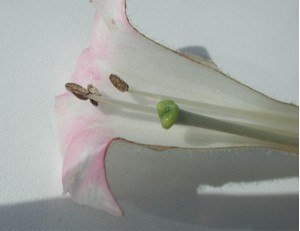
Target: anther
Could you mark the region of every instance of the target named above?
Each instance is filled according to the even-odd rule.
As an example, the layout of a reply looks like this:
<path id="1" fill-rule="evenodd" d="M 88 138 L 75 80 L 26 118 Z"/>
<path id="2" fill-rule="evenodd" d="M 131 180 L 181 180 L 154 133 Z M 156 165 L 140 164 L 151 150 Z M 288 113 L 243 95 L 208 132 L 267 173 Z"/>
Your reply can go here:
<path id="1" fill-rule="evenodd" d="M 77 84 L 73 83 L 68 83 L 66 84 L 65 85 L 66 89 L 71 92 L 78 98 L 82 100 L 87 100 L 88 98 L 89 97 L 85 97 L 89 94 L 89 91 L 81 86 Z"/>
<path id="2" fill-rule="evenodd" d="M 111 74 L 109 77 L 110 81 L 113 85 L 116 88 L 120 91 L 123 92 L 127 92 L 129 89 L 129 87 L 127 83 L 118 76 L 114 74 Z"/>
<path id="3" fill-rule="evenodd" d="M 87 87 L 87 89 L 89 93 L 94 95 L 101 96 L 101 94 L 99 90 L 91 84 L 90 83 Z"/>
<path id="4" fill-rule="evenodd" d="M 87 87 L 88 92 L 93 95 L 100 96 L 101 96 L 101 94 L 98 89 L 91 84 L 90 83 Z M 98 102 L 92 99 L 90 99 L 90 101 L 94 106 L 98 106 Z"/>
<path id="5" fill-rule="evenodd" d="M 141 105 L 124 101 L 117 100 L 112 98 L 108 98 L 102 97 L 98 89 L 92 85 L 88 85 L 86 89 L 75 83 L 68 83 L 64 86 L 71 92 L 80 99 L 90 99 L 93 105 L 98 106 L 98 103 L 114 106 L 118 108 L 124 108 L 128 110 L 132 110 L 155 115 L 157 112 L 163 128 L 168 129 L 175 123 L 182 126 L 182 125 L 202 128 L 237 135 L 260 140 L 270 143 L 275 143 L 286 148 L 291 148 L 292 151 L 299 147 L 298 134 L 282 134 L 275 130 L 269 129 L 264 127 L 258 128 L 254 125 L 248 124 L 244 125 L 239 123 L 232 122 L 225 119 L 218 119 L 214 117 L 182 110 L 177 106 L 177 98 L 170 97 L 168 100 L 163 100 L 158 103 L 155 111 L 155 107 Z M 110 80 L 115 87 L 121 91 L 127 91 L 141 95 L 154 98 L 163 98 L 167 96 L 157 95 L 150 93 L 138 91 L 130 89 L 130 91 L 128 86 L 122 79 L 115 75 L 110 75 Z M 182 103 L 186 102 L 192 105 L 192 101 L 182 99 L 178 99 L 178 101 Z M 201 102 L 201 105 L 206 105 L 208 109 L 213 108 L 213 105 L 207 105 Z M 225 108 L 225 113 L 230 108 Z"/>

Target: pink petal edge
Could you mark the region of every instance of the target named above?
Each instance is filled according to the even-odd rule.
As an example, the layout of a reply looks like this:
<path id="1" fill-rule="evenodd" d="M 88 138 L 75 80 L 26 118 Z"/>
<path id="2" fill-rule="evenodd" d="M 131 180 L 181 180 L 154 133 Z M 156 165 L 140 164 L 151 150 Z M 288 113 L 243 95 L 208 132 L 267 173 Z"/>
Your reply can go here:
<path id="1" fill-rule="evenodd" d="M 57 127 L 60 143 L 61 150 L 64 157 L 62 180 L 64 193 L 70 193 L 71 197 L 79 204 L 87 205 L 97 209 L 103 210 L 115 216 L 120 216 L 124 214 L 111 192 L 106 178 L 105 167 L 105 157 L 110 143 L 116 138 L 113 132 L 100 126 L 110 119 L 96 108 L 86 102 L 78 101 L 71 93 L 66 93 L 56 97 L 56 102 L 55 106 L 57 122 Z M 73 81 L 82 84 L 86 84 L 90 83 L 97 84 L 100 80 L 98 73 L 93 72 L 91 65 L 92 64 L 89 49 L 86 49 L 80 57 L 77 65 L 77 69 L 72 78 Z"/>
<path id="2" fill-rule="evenodd" d="M 82 102 L 77 99 L 70 93 L 66 93 L 56 97 L 56 102 L 55 107 L 57 122 L 57 129 L 62 153 L 64 157 L 62 181 L 63 185 L 64 193 L 70 193 L 71 197 L 79 204 L 87 205 L 97 209 L 103 210 L 115 216 L 122 216 L 123 212 L 110 190 L 107 182 L 105 168 L 105 158 L 109 145 L 116 137 L 113 131 L 100 126 L 109 120 L 108 116 L 104 115 L 101 111 L 86 102 Z M 72 82 L 80 84 L 84 86 L 91 83 L 96 86 L 101 85 L 101 74 L 96 65 L 96 59 L 104 55 L 100 50 L 104 47 L 99 45 L 99 39 L 95 32 L 92 41 L 92 48 L 85 49 L 82 53 L 77 64 L 76 70 L 72 77 Z M 96 14 L 95 28 L 99 21 L 99 14 Z M 98 48 L 93 46 L 98 44 Z"/>
<path id="3" fill-rule="evenodd" d="M 110 190 L 107 181 L 105 167 L 105 157 L 110 144 L 117 137 L 111 129 L 104 128 L 104 124 L 109 121 L 109 117 L 96 108 L 86 102 L 80 101 L 69 93 L 65 93 L 55 98 L 56 126 L 61 151 L 64 157 L 62 180 L 64 193 L 69 193 L 74 200 L 79 204 L 87 205 L 97 209 L 103 210 L 115 216 L 122 216 L 123 212 Z M 116 26 L 123 29 L 134 31 L 127 18 L 125 10 L 125 0 L 91 0 L 97 10 L 91 42 L 90 48 L 85 49 L 82 53 L 77 64 L 76 70 L 72 77 L 71 81 L 84 86 L 91 83 L 97 87 L 101 87 L 106 79 L 101 76 L 101 71 L 97 64 L 97 60 L 106 58 L 109 38 L 110 31 Z"/>

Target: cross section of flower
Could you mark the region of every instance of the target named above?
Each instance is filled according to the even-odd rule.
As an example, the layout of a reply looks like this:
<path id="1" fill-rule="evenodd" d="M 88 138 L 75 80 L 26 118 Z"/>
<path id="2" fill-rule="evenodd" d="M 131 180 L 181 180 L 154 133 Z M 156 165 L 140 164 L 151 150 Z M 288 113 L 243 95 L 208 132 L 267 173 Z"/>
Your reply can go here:
<path id="1" fill-rule="evenodd" d="M 56 97 L 56 104 L 57 132 L 64 160 L 62 177 L 64 192 L 69 193 L 76 202 L 104 210 L 113 215 L 123 215 L 122 210 L 110 191 L 106 178 L 105 167 L 105 156 L 110 143 L 114 140 L 120 138 L 133 142 L 148 145 L 168 147 L 199 148 L 247 147 L 256 146 L 280 149 L 290 152 L 298 152 L 298 107 L 273 100 L 231 79 L 211 64 L 195 57 L 181 54 L 168 49 L 148 39 L 135 30 L 128 22 L 125 12 L 125 0 L 91 0 L 97 9 L 90 47 L 83 51 L 79 59 L 76 70 L 70 82 L 66 87 L 70 91 Z"/>

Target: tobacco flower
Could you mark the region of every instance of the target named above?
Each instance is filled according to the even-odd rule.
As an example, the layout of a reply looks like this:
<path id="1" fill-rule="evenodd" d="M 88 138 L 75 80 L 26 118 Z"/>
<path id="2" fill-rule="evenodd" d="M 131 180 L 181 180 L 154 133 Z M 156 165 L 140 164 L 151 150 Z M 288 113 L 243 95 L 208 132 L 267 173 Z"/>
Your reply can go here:
<path id="1" fill-rule="evenodd" d="M 172 51 L 148 39 L 135 30 L 128 22 L 125 12 L 125 0 L 91 0 L 97 10 L 90 47 L 84 50 L 79 59 L 76 70 L 71 80 L 66 86 L 70 91 L 56 97 L 57 132 L 64 160 L 62 177 L 64 192 L 69 193 L 76 202 L 104 210 L 113 215 L 123 215 L 122 210 L 110 191 L 106 178 L 105 167 L 105 156 L 111 142 L 115 139 L 121 138 L 129 141 L 154 147 L 213 148 L 258 146 L 281 149 L 291 152 L 298 152 L 298 107 L 273 100 L 233 80 L 220 71 L 214 64 L 193 56 L 189 56 Z M 73 94 L 81 99 L 93 102 L 78 100 Z"/>

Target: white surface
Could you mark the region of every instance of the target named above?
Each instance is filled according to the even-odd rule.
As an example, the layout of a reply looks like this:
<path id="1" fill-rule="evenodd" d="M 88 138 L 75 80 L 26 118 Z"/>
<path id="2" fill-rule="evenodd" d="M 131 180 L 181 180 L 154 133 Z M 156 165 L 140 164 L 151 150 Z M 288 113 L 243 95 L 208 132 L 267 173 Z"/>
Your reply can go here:
<path id="1" fill-rule="evenodd" d="M 197 193 L 200 195 L 218 195 L 225 196 L 223 195 L 236 196 L 267 196 L 271 194 L 280 196 L 284 194 L 286 195 L 295 194 L 298 192 L 294 185 L 298 185 L 298 177 L 284 179 L 268 180 L 264 180 L 252 182 L 245 182 L 241 183 L 241 182 L 236 183 L 230 182 L 225 184 L 221 186 L 214 186 L 201 184 L 197 189 Z"/>
<path id="2" fill-rule="evenodd" d="M 276 151 L 258 149 L 211 151 L 186 151 L 182 150 L 158 152 L 122 143 L 112 144 L 107 160 L 108 176 L 112 189 L 125 211 L 125 218 L 115 218 L 98 211 L 77 205 L 62 195 L 61 178 L 62 161 L 53 134 L 51 126 L 54 98 L 64 90 L 64 83 L 69 80 L 74 70 L 77 59 L 82 49 L 87 47 L 93 23 L 94 9 L 87 1 L 38 0 L 24 1 L 2 0 L 0 4 L 0 23 L 1 27 L 0 46 L 1 99 L 0 142 L 0 229 L 21 229 L 34 230 L 45 229 L 130 230 L 134 229 L 163 230 L 232 229 L 283 229 L 287 228 L 298 229 L 298 158 Z M 298 0 L 243 1 L 237 0 L 152 1 L 130 0 L 128 4 L 128 13 L 133 24 L 148 36 L 175 49 L 183 48 L 212 58 L 226 73 L 264 93 L 287 102 L 298 102 Z M 241 195 L 197 195 L 198 185 L 208 185 L 218 188 L 229 183 L 250 183 L 269 180 L 269 188 L 288 187 L 288 190 L 279 195 L 270 190 L 269 194 Z"/>

